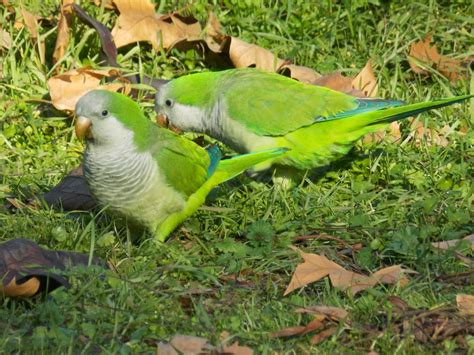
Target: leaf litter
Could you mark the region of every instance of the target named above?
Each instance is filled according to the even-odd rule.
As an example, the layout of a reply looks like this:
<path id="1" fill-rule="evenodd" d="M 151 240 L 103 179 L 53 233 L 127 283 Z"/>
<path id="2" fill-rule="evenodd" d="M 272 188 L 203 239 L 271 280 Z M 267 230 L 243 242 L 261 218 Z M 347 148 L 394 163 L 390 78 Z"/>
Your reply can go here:
<path id="1" fill-rule="evenodd" d="M 379 283 L 390 284 L 394 284 L 398 283 L 403 287 L 410 281 L 403 274 L 412 271 L 403 269 L 400 265 L 395 265 L 381 269 L 369 276 L 350 271 L 345 269 L 341 266 L 323 256 L 309 253 L 305 253 L 294 247 L 290 247 L 295 251 L 299 252 L 300 256 L 304 259 L 304 262 L 298 265 L 284 293 L 284 296 L 297 289 L 317 281 L 328 276 L 334 287 L 346 292 L 351 295 L 354 295 L 361 291 L 374 286 Z"/>
<path id="2" fill-rule="evenodd" d="M 432 39 L 431 35 L 427 35 L 424 40 L 411 43 L 408 59 L 411 68 L 415 73 L 427 76 L 431 73 L 427 68 L 432 68 L 436 70 L 452 82 L 455 82 L 468 76 L 468 68 L 474 60 L 473 55 L 463 60 L 459 60 L 439 54 L 436 45 L 431 45 Z"/>

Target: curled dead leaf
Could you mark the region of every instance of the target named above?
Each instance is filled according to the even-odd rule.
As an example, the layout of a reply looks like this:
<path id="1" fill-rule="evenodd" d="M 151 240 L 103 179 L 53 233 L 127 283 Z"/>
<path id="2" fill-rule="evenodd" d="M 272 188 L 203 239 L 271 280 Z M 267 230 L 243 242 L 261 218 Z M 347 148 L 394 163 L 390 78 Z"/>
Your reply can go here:
<path id="1" fill-rule="evenodd" d="M 114 5 L 116 6 L 120 14 L 112 31 L 112 35 L 117 48 L 119 48 L 128 44 L 143 41 L 150 42 L 157 51 L 161 47 L 166 49 L 183 40 L 197 40 L 201 31 L 201 27 L 198 21 L 192 17 L 182 17 L 176 14 L 172 14 L 163 16 L 156 13 L 153 5 L 150 0 L 113 0 Z"/>
<path id="2" fill-rule="evenodd" d="M 359 73 L 352 81 L 352 88 L 360 91 L 367 97 L 377 97 L 378 89 L 377 81 L 372 67 L 372 61 L 373 60 L 369 59 L 365 66 Z"/>
<path id="3" fill-rule="evenodd" d="M 57 36 L 54 50 L 53 55 L 53 62 L 55 63 L 59 61 L 64 55 L 67 49 L 69 42 L 69 34 L 72 21 L 72 4 L 74 4 L 74 0 L 62 0 L 60 9 L 60 13 L 58 23 L 58 32 Z"/>
<path id="4" fill-rule="evenodd" d="M 130 86 L 126 81 L 110 83 L 104 85 L 100 85 L 101 79 L 115 77 L 119 74 L 117 70 L 97 70 L 89 68 L 79 68 L 54 76 L 47 81 L 52 103 L 57 109 L 62 110 L 74 111 L 77 102 L 81 96 L 94 89 L 101 89 L 113 91 L 120 91 L 125 94 L 130 93 Z"/>
<path id="5" fill-rule="evenodd" d="M 439 54 L 436 45 L 431 46 L 432 37 L 428 34 L 423 41 L 418 41 L 411 44 L 408 61 L 412 70 L 416 73 L 426 75 L 430 73 L 425 67 L 432 67 L 438 71 L 452 82 L 454 82 L 464 77 L 467 73 L 466 69 L 467 65 L 461 61 Z M 467 62 L 471 62 L 473 60 L 468 58 Z"/>
<path id="6" fill-rule="evenodd" d="M 16 22 L 14 27 L 19 28 L 25 25 L 29 32 L 31 36 L 36 43 L 41 63 L 44 64 L 45 62 L 45 45 L 44 40 L 40 40 L 39 31 L 39 23 L 38 21 L 39 17 L 34 15 L 30 12 L 25 9 L 21 6 L 20 8 L 21 22 Z"/>

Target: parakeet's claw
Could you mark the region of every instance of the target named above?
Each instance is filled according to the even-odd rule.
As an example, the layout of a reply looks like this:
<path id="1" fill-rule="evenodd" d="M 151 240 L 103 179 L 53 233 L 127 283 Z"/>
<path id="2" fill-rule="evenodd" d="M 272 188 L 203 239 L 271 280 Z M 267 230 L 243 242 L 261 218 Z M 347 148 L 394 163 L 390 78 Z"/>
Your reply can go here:
<path id="1" fill-rule="evenodd" d="M 273 170 L 272 180 L 275 186 L 283 190 L 288 190 L 297 186 L 302 182 L 306 174 L 305 171 L 286 166 L 277 165 Z"/>

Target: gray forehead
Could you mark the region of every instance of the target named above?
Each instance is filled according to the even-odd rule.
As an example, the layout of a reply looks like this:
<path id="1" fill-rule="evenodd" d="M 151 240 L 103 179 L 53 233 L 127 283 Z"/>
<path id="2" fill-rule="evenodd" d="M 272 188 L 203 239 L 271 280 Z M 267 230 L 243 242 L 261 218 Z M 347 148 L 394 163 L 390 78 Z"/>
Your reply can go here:
<path id="1" fill-rule="evenodd" d="M 77 115 L 81 115 L 94 114 L 100 112 L 103 108 L 108 106 L 109 101 L 109 97 L 108 93 L 104 91 L 94 90 L 82 96 L 79 100 L 76 105 L 76 111 L 75 109 Z"/>

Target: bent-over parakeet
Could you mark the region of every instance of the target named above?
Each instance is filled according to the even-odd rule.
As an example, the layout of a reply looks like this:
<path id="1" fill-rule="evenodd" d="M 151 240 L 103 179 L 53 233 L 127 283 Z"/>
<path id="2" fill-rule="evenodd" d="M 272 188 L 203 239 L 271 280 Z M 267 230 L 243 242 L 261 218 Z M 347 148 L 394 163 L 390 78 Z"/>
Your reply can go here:
<path id="1" fill-rule="evenodd" d="M 325 165 L 348 153 L 355 141 L 368 133 L 381 129 L 391 122 L 415 115 L 421 112 L 449 105 L 467 99 L 469 95 L 413 104 L 406 104 L 400 101 L 376 99 L 361 99 L 327 88 L 299 82 L 275 73 L 264 72 L 257 69 L 248 68 L 193 74 L 174 79 L 160 88 L 156 95 L 155 106 L 159 120 L 184 131 L 204 133 L 226 144 L 239 153 L 245 153 L 276 147 L 289 147 L 289 151 L 272 162 L 290 171 L 294 168 L 305 170 Z M 257 169 L 267 168 L 270 162 L 258 165 Z"/>
<path id="2" fill-rule="evenodd" d="M 121 94 L 103 90 L 94 90 L 81 97 L 76 106 L 76 136 L 86 138 L 86 149 L 84 153 L 84 174 L 92 192 L 98 203 L 106 207 L 114 214 L 126 219 L 128 223 L 149 228 L 155 235 L 157 239 L 163 241 L 177 226 L 198 209 L 212 188 L 257 164 L 284 154 L 286 149 L 277 148 L 221 160 L 221 154 L 217 146 L 206 150 L 193 142 L 166 129 L 159 127 L 144 116 L 136 102 Z"/>

